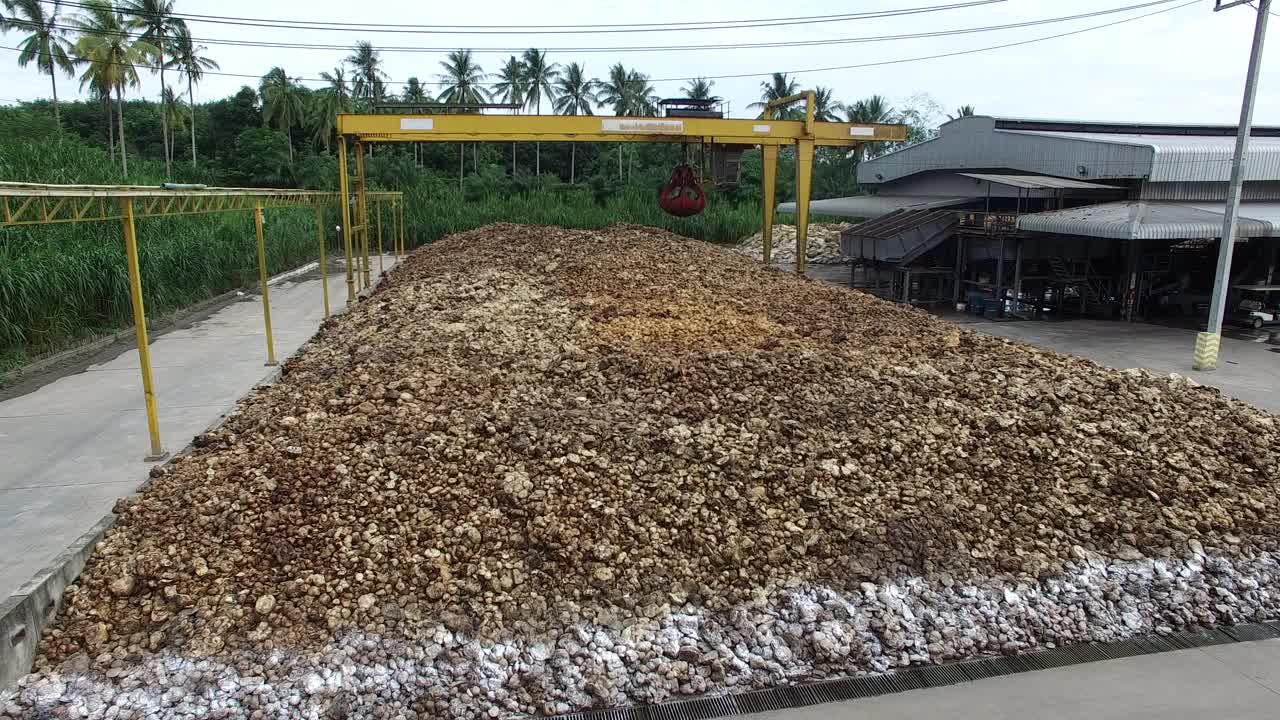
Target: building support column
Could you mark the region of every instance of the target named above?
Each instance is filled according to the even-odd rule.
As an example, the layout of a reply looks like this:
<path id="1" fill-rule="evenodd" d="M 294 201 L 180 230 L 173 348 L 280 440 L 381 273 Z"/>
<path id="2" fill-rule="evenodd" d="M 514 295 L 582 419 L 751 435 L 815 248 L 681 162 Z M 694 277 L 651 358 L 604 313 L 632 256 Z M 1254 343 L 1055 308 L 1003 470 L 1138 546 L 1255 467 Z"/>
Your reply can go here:
<path id="1" fill-rule="evenodd" d="M 1020 238 L 1015 238 L 1015 250 L 1013 292 L 1014 297 L 1013 304 L 1013 313 L 1018 314 L 1023 281 L 1023 250 L 1024 240 Z"/>
<path id="2" fill-rule="evenodd" d="M 1002 316 L 1004 308 L 1004 286 L 1006 243 L 1006 237 L 1002 235 L 1000 239 L 996 273 L 994 285 L 994 297 L 998 304 L 997 317 Z"/>

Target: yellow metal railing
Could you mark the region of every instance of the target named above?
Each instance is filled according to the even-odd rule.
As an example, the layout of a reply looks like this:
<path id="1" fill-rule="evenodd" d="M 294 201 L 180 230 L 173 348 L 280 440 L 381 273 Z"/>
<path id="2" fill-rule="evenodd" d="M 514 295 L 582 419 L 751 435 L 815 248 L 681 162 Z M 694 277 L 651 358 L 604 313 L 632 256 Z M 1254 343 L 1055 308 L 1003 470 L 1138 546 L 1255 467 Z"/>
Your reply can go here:
<path id="1" fill-rule="evenodd" d="M 0 227 L 17 227 L 80 222 L 122 221 L 132 311 L 139 356 L 150 443 L 147 460 L 161 460 L 168 455 L 161 444 L 139 264 L 135 219 L 226 212 L 253 211 L 268 365 L 277 365 L 272 331 L 263 216 L 264 209 L 314 207 L 325 318 L 330 316 L 326 247 L 323 214 L 324 206 L 336 203 L 341 206 L 342 224 L 338 230 L 343 236 L 349 292 L 354 264 L 362 262 L 364 286 L 369 285 L 369 242 L 357 247 L 363 257 L 353 257 L 349 221 L 349 202 L 344 193 L 296 190 L 220 188 L 187 188 L 175 189 L 135 186 L 55 185 L 0 182 Z M 379 219 L 379 264 L 382 269 L 380 217 L 385 203 L 400 219 L 397 259 L 403 255 L 403 194 L 398 192 L 362 192 L 358 193 L 362 218 L 367 203 L 374 203 Z M 340 163 L 345 170 L 345 156 L 340 156 Z M 362 171 L 364 162 L 356 160 Z"/>

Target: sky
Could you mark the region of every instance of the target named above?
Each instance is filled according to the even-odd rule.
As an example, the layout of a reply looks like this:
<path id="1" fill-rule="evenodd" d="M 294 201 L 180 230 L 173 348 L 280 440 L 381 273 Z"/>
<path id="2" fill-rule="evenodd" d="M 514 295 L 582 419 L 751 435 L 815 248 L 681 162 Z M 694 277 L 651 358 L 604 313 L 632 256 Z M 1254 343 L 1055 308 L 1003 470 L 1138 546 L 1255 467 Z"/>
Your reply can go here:
<path id="1" fill-rule="evenodd" d="M 365 39 L 376 45 L 442 49 L 425 52 L 383 50 L 382 59 L 394 91 L 410 76 L 435 83 L 447 48 L 503 48 L 502 52 L 477 52 L 484 70 L 495 73 L 513 48 L 545 47 L 553 63 L 583 62 L 590 76 L 605 77 L 609 65 L 619 61 L 650 76 L 660 97 L 678 96 L 689 76 L 740 76 L 715 79 L 714 92 L 727 100 L 731 117 L 755 116 L 746 105 L 759 99 L 761 82 L 773 71 L 791 71 L 802 87 L 829 86 L 843 103 L 880 93 L 901 109 L 928 94 L 945 112 L 969 103 L 981 114 L 1017 117 L 1115 121 L 1236 124 L 1256 12 L 1246 5 L 1214 13 L 1212 0 L 1179 0 L 1092 18 L 949 36 L 796 47 L 795 42 L 948 31 L 1047 19 L 1138 5 L 1151 0 L 1004 0 L 962 8 L 892 17 L 760 27 L 668 32 L 605 32 L 530 34 L 527 29 L 503 34 L 395 32 L 266 28 L 188 20 L 224 73 L 253 77 L 207 76 L 197 89 L 197 100 L 227 96 L 278 64 L 313 88 L 320 72 L 335 68 L 349 52 L 336 49 L 286 49 L 217 45 L 216 40 L 283 42 L 348 46 Z M 784 4 L 757 0 L 538 2 L 508 0 L 438 3 L 368 0 L 354 3 L 331 0 L 175 0 L 178 13 L 351 25 L 360 22 L 402 25 L 582 25 L 729 21 L 918 8 L 973 0 L 793 0 Z M 49 78 L 16 65 L 17 52 L 0 49 L 0 103 L 49 97 Z M 1263 59 L 1254 123 L 1280 125 L 1280 46 Z M 1083 29 L 1168 9 L 1125 23 L 1033 43 L 949 57 L 868 67 L 816 70 L 967 51 Z M 158 96 L 159 78 L 148 74 L 133 95 Z M 712 49 L 705 46 L 783 42 L 781 47 Z M 76 98 L 76 80 L 60 77 L 59 95 Z M 15 47 L 19 38 L 12 32 L 0 37 L 0 46 Z M 617 48 L 662 45 L 660 52 Z M 605 52 L 570 51 L 584 47 L 605 48 Z"/>

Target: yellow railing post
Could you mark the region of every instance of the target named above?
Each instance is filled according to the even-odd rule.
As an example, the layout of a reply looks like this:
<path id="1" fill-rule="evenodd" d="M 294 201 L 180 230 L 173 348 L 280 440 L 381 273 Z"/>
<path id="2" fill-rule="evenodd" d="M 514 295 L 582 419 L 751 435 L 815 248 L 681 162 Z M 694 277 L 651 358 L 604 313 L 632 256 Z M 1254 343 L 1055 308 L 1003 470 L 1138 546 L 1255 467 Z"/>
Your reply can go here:
<path id="1" fill-rule="evenodd" d="M 258 254 L 260 279 L 268 360 L 264 365 L 271 366 L 277 365 L 274 350 L 270 311 L 269 290 L 263 229 L 263 218 L 261 201 L 257 201 L 255 205 L 254 215 Z"/>
<path id="2" fill-rule="evenodd" d="M 778 145 L 764 145 L 762 149 L 763 159 L 762 185 L 763 217 L 762 238 L 763 244 L 763 262 L 767 267 L 771 261 L 774 215 L 776 204 L 776 175 L 778 152 Z"/>
<path id="3" fill-rule="evenodd" d="M 317 236 L 319 244 L 319 266 L 322 288 L 324 315 L 326 319 L 330 317 L 330 305 L 327 281 L 326 242 L 323 214 L 323 205 L 317 204 L 315 208 L 317 231 Z"/>
<path id="4" fill-rule="evenodd" d="M 807 261 L 807 236 L 811 180 L 814 150 L 814 141 L 810 139 L 797 140 L 796 169 L 796 272 L 801 275 L 805 273 Z"/>
<path id="5" fill-rule="evenodd" d="M 132 199 L 122 198 L 120 202 L 126 253 L 132 310 L 139 356 L 150 445 L 150 451 L 144 460 L 157 461 L 164 459 L 168 454 L 162 447 L 160 437 L 145 315 L 140 274 L 139 256 L 137 246 Z"/>
<path id="6" fill-rule="evenodd" d="M 393 214 L 393 239 L 394 257 L 398 262 L 401 257 L 400 228 L 400 209 L 401 201 L 397 197 L 393 202 L 392 208 Z"/>
<path id="7" fill-rule="evenodd" d="M 378 250 L 379 270 L 380 274 L 384 272 L 383 261 L 384 248 L 382 226 L 382 210 L 384 202 L 380 201 L 376 204 L 377 210 L 377 234 Z"/>
<path id="8" fill-rule="evenodd" d="M 407 239 L 406 216 L 406 209 L 403 196 L 402 194 L 399 208 L 400 226 L 400 238 L 401 254 L 402 258 L 407 256 Z"/>
<path id="9" fill-rule="evenodd" d="M 351 214 L 348 176 L 346 142 L 345 137 L 340 135 L 338 139 L 338 152 L 340 175 L 340 195 L 341 229 L 345 258 L 346 281 L 347 287 L 347 304 L 353 303 L 356 295 L 352 250 L 351 231 Z"/>

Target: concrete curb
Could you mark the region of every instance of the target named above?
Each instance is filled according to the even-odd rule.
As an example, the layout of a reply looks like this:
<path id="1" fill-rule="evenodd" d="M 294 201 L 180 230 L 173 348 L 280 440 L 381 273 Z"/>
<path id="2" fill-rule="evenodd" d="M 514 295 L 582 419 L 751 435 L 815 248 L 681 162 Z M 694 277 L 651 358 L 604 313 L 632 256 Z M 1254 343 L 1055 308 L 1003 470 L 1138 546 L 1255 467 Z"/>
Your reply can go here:
<path id="1" fill-rule="evenodd" d="M 117 516 L 108 512 L 89 530 L 78 538 L 49 565 L 39 572 L 0 604 L 0 690 L 12 688 L 32 667 L 43 632 L 53 624 L 62 605 L 64 591 L 77 579 L 97 545 L 115 523 Z M 275 383 L 279 378 L 284 365 L 283 361 L 236 399 L 231 408 L 206 427 L 205 432 L 215 431 L 230 418 L 241 400 L 257 388 Z M 393 262 L 372 286 L 358 293 L 357 303 L 372 295 L 398 264 Z M 188 454 L 194 446 L 189 442 L 168 461 L 153 468 L 170 466 L 176 457 Z M 149 474 L 126 498 L 133 498 L 153 481 Z M 330 317 L 341 315 L 354 306 L 336 302 Z M 327 320 L 321 320 L 321 324 L 309 339 L 283 360 L 287 359 L 306 347 Z M 291 276 L 308 272 L 311 268 L 304 266 L 284 275 Z M 277 279 L 288 279 L 282 275 Z"/>

